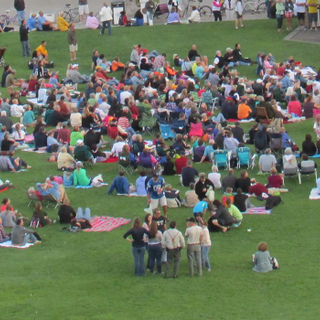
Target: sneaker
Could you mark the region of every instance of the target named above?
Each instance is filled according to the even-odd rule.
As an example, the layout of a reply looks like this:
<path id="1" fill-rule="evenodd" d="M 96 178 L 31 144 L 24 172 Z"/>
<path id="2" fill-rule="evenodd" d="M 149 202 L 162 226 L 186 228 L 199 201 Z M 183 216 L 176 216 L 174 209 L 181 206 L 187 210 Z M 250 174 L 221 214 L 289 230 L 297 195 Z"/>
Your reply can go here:
<path id="1" fill-rule="evenodd" d="M 279 269 L 279 267 L 280 267 L 277 259 L 275 258 L 273 258 L 273 268 L 275 269 Z"/>
<path id="2" fill-rule="evenodd" d="M 41 244 L 42 242 L 38 240 L 33 243 L 35 244 Z"/>
<path id="3" fill-rule="evenodd" d="M 211 271 L 210 267 L 209 269 L 207 269 L 208 272 L 212 272 Z"/>

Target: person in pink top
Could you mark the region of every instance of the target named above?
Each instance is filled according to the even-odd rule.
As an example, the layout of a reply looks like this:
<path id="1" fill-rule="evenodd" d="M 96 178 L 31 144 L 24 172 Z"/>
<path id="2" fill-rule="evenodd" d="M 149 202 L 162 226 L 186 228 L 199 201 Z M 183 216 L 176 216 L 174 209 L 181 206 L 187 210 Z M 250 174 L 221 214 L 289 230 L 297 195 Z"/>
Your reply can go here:
<path id="1" fill-rule="evenodd" d="M 100 29 L 101 27 L 98 19 L 94 16 L 93 12 L 90 12 L 89 15 L 86 20 L 86 28 L 91 29 Z"/>
<path id="2" fill-rule="evenodd" d="M 290 98 L 290 102 L 288 104 L 288 112 L 289 114 L 297 117 L 301 117 L 302 115 L 302 111 L 301 104 L 297 99 L 296 95 L 294 93 Z"/>
<path id="3" fill-rule="evenodd" d="M 215 19 L 215 21 L 218 21 L 219 18 L 219 21 L 222 21 L 221 10 L 222 2 L 219 0 L 214 0 L 212 4 L 212 9 Z"/>

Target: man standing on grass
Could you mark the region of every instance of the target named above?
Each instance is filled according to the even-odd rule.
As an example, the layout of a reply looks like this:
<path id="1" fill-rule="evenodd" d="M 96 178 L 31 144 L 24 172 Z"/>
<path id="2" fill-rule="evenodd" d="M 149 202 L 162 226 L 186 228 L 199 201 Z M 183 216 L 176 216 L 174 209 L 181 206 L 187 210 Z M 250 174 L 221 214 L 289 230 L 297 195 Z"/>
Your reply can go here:
<path id="1" fill-rule="evenodd" d="M 20 27 L 22 24 L 22 20 L 25 20 L 26 15 L 25 12 L 25 4 L 24 0 L 15 0 L 14 3 L 14 8 L 16 9 L 19 22 Z"/>
<path id="2" fill-rule="evenodd" d="M 173 268 L 173 278 L 178 278 L 178 274 L 179 266 L 181 255 L 181 249 L 185 247 L 185 241 L 180 231 L 176 229 L 176 222 L 171 220 L 170 225 L 170 229 L 164 232 L 162 238 L 162 248 L 167 251 L 167 262 L 165 272 L 165 278 L 169 278 L 171 266 L 172 261 L 174 265 Z"/>
<path id="3" fill-rule="evenodd" d="M 29 57 L 30 55 L 30 48 L 28 40 L 28 34 L 29 30 L 26 27 L 26 22 L 24 19 L 21 21 L 20 32 L 20 39 L 22 46 L 22 51 L 23 57 Z"/>
<path id="4" fill-rule="evenodd" d="M 100 34 L 103 35 L 104 35 L 105 28 L 108 26 L 108 33 L 110 37 L 111 35 L 111 27 L 112 15 L 112 11 L 109 5 L 105 2 L 99 13 L 99 14 L 101 17 L 102 28 Z"/>
<path id="5" fill-rule="evenodd" d="M 70 57 L 71 61 L 77 60 L 76 55 L 76 53 L 78 49 L 78 43 L 77 36 L 75 30 L 75 26 L 73 23 L 69 26 L 68 35 L 68 41 L 69 45 Z"/>
<path id="6" fill-rule="evenodd" d="M 166 198 L 164 192 L 165 182 L 163 178 L 158 176 L 155 172 L 152 177 L 148 182 L 147 187 L 148 195 L 147 193 L 148 201 L 152 210 L 158 208 L 160 205 L 163 209 L 164 216 L 167 220 L 167 203 Z"/>
<path id="7" fill-rule="evenodd" d="M 79 4 L 78 2 L 79 8 L 79 23 L 80 25 L 83 19 L 83 17 L 85 22 L 89 13 L 89 9 L 88 2 L 87 0 L 79 0 Z"/>
<path id="8" fill-rule="evenodd" d="M 202 276 L 202 270 L 201 251 L 201 247 L 200 245 L 202 241 L 202 229 L 201 227 L 196 225 L 195 222 L 195 218 L 191 217 L 186 220 L 187 222 L 187 228 L 185 234 L 186 237 L 188 238 L 187 255 L 189 267 L 189 276 L 193 277 L 194 273 L 194 264 L 197 267 L 199 276 Z"/>

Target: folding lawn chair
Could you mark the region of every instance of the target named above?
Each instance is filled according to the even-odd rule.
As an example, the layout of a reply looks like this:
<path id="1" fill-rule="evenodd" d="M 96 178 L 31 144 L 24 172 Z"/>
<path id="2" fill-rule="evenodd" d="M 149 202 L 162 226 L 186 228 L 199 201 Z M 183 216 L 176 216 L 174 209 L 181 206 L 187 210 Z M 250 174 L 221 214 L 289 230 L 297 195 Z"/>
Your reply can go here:
<path id="1" fill-rule="evenodd" d="M 285 178 L 290 178 L 297 177 L 300 184 L 299 175 L 299 173 L 298 166 L 295 167 L 291 168 L 283 168 L 282 172 L 283 174 L 283 185 L 285 185 Z"/>
<path id="2" fill-rule="evenodd" d="M 143 112 L 142 117 L 139 123 L 139 126 L 143 129 L 144 133 L 151 135 L 154 135 L 154 132 L 156 128 L 157 122 L 157 118 L 153 116 L 147 115 L 145 112 L 144 114 Z"/>
<path id="3" fill-rule="evenodd" d="M 284 149 L 283 146 L 283 140 L 282 133 L 270 133 L 270 147 L 272 151 L 273 155 L 274 153 L 277 158 L 282 158 Z"/>
<path id="4" fill-rule="evenodd" d="M 175 132 L 171 130 L 170 124 L 160 124 L 160 129 L 161 135 L 165 140 L 168 139 L 174 139 L 176 137 L 176 133 Z"/>
<path id="5" fill-rule="evenodd" d="M 232 153 L 227 150 L 215 150 L 213 156 L 213 164 L 215 164 L 218 168 L 221 167 L 225 167 L 225 169 L 229 169 L 230 165 L 230 160 L 231 154 Z"/>
<path id="6" fill-rule="evenodd" d="M 128 155 L 119 154 L 118 163 L 119 171 L 121 170 L 126 172 L 129 176 L 130 175 L 134 172 L 134 168 L 130 163 L 130 156 Z"/>
<path id="7" fill-rule="evenodd" d="M 239 147 L 241 148 L 237 148 L 237 153 L 238 159 L 237 163 L 237 167 L 239 170 L 241 166 L 246 165 L 247 165 L 248 169 L 250 168 L 251 164 L 251 151 L 249 147 Z"/>
<path id="8" fill-rule="evenodd" d="M 47 208 L 51 205 L 53 205 L 55 210 L 58 206 L 58 205 L 62 205 L 61 204 L 53 195 L 49 194 L 50 195 L 43 196 L 43 201 L 47 203 L 46 208 Z"/>
<path id="9" fill-rule="evenodd" d="M 30 205 L 35 203 L 36 202 L 41 201 L 38 197 L 35 192 L 26 192 L 29 202 L 27 206 L 29 207 Z"/>
<path id="10" fill-rule="evenodd" d="M 298 176 L 299 184 L 301 184 L 301 176 L 306 176 L 309 178 L 310 175 L 313 174 L 315 175 L 315 179 L 317 182 L 317 170 L 315 166 L 315 162 L 312 160 L 306 160 L 301 162 L 301 168 L 298 169 Z"/>
<path id="11" fill-rule="evenodd" d="M 0 47 L 0 66 L 5 66 L 6 63 L 5 62 L 4 58 L 3 58 L 6 51 L 6 46 L 2 46 L 4 47 Z"/>

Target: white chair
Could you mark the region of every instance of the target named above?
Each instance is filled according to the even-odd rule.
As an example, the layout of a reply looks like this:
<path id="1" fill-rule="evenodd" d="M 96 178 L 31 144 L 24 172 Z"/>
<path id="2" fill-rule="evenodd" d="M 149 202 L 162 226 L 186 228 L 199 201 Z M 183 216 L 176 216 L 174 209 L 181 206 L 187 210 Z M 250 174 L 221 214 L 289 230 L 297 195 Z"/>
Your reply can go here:
<path id="1" fill-rule="evenodd" d="M 303 175 L 308 177 L 308 179 L 310 175 L 313 174 L 315 175 L 315 180 L 317 180 L 317 170 L 315 164 L 316 163 L 312 160 L 305 160 L 300 163 L 301 167 L 298 170 L 298 176 L 299 184 L 301 184 L 302 183 L 301 178 Z"/>

